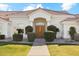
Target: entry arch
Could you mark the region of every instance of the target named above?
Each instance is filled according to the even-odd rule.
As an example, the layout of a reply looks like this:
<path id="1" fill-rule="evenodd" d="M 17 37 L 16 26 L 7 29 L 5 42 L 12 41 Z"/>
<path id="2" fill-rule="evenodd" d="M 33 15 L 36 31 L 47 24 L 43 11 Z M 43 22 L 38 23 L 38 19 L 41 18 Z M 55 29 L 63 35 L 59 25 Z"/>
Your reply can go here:
<path id="1" fill-rule="evenodd" d="M 33 24 L 35 33 L 37 38 L 43 38 L 44 34 L 44 33 L 47 29 L 47 22 L 45 18 L 37 17 L 39 18 L 35 18 Z"/>

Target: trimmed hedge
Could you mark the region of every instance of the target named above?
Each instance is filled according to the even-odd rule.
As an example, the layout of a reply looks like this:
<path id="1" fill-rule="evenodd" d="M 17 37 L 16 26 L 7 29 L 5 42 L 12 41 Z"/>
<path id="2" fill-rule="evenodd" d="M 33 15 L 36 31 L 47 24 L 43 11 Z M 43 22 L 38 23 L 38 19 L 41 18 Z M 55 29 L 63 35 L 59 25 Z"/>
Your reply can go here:
<path id="1" fill-rule="evenodd" d="M 53 31 L 55 34 L 55 39 L 58 31 L 59 33 L 59 28 L 57 28 L 57 27 L 53 25 L 49 25 L 47 28 L 48 31 Z"/>
<path id="2" fill-rule="evenodd" d="M 16 41 L 22 41 L 23 39 L 23 35 L 21 34 L 13 34 L 13 40 Z"/>
<path id="3" fill-rule="evenodd" d="M 5 35 L 0 35 L 0 39 L 5 39 Z"/>
<path id="4" fill-rule="evenodd" d="M 28 40 L 29 42 L 33 42 L 35 39 L 36 38 L 35 33 L 32 32 L 28 32 L 27 34 Z"/>
<path id="5" fill-rule="evenodd" d="M 54 40 L 55 38 L 55 33 L 53 32 L 44 32 L 44 37 L 47 42 L 50 42 Z"/>

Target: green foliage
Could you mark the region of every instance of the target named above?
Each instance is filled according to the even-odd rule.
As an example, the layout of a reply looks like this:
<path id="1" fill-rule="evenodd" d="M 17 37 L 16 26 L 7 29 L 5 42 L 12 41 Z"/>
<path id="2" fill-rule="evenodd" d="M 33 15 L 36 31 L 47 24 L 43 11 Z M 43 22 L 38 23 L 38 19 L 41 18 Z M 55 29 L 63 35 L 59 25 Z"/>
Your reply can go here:
<path id="1" fill-rule="evenodd" d="M 23 35 L 21 34 L 13 34 L 13 40 L 16 41 L 22 41 L 23 39 Z"/>
<path id="2" fill-rule="evenodd" d="M 28 32 L 27 34 L 28 40 L 29 42 L 33 42 L 34 41 L 36 37 L 35 38 L 35 33 L 31 32 Z"/>
<path id="3" fill-rule="evenodd" d="M 5 39 L 5 35 L 3 33 L 2 35 L 0 31 L 0 40 L 3 39 Z"/>
<path id="4" fill-rule="evenodd" d="M 30 45 L 26 45 L 14 44 L 9 44 L 5 43 L 5 45 L 0 43 L 0 56 L 24 56 L 28 55 L 29 51 L 30 51 L 31 47 Z"/>
<path id="5" fill-rule="evenodd" d="M 53 31 L 55 34 L 55 39 L 56 37 L 57 32 L 59 32 L 59 30 L 56 26 L 52 25 L 48 26 L 47 29 L 49 31 Z"/>
<path id="6" fill-rule="evenodd" d="M 19 34 L 23 34 L 24 32 L 24 30 L 22 29 L 17 29 L 18 33 Z"/>
<path id="7" fill-rule="evenodd" d="M 57 44 L 58 45 L 54 44 L 50 44 L 52 45 L 48 45 L 48 49 L 51 56 L 79 56 L 79 45 L 62 45 L 60 46 Z"/>
<path id="8" fill-rule="evenodd" d="M 44 37 L 46 41 L 50 42 L 54 40 L 55 38 L 55 33 L 53 32 L 44 32 Z"/>
<path id="9" fill-rule="evenodd" d="M 27 35 L 27 32 L 33 32 L 33 30 L 32 26 L 29 26 L 25 27 L 25 32 Z"/>
<path id="10" fill-rule="evenodd" d="M 5 39 L 5 35 L 0 35 L 0 39 Z"/>
<path id="11" fill-rule="evenodd" d="M 71 39 L 74 39 L 74 34 L 76 34 L 76 30 L 75 27 L 70 27 L 69 33 L 71 37 Z"/>
<path id="12" fill-rule="evenodd" d="M 23 29 L 17 29 L 18 33 L 16 32 L 14 32 L 13 36 L 13 40 L 16 41 L 22 41 L 23 39 L 23 33 L 24 33 Z"/>
<path id="13" fill-rule="evenodd" d="M 59 30 L 56 26 L 52 25 L 48 26 L 47 29 L 48 31 L 59 32 Z"/>

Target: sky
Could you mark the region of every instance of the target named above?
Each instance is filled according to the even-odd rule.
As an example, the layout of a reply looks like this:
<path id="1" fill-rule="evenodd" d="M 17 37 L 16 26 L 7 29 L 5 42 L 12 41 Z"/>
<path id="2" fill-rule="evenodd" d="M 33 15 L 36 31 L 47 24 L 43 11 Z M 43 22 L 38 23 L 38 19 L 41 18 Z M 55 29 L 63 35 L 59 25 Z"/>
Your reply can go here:
<path id="1" fill-rule="evenodd" d="M 56 11 L 65 11 L 71 14 L 79 14 L 79 3 L 3 3 L 5 4 L 0 3 L 0 11 L 25 11 L 35 9 L 40 7 L 41 8 L 48 9 Z"/>

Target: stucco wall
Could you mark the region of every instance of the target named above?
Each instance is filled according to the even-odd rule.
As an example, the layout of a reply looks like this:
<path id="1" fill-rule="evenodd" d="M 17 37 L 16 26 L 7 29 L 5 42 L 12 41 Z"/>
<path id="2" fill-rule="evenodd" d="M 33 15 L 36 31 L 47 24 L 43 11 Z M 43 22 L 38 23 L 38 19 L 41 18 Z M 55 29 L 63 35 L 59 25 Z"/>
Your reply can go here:
<path id="1" fill-rule="evenodd" d="M 51 25 L 55 25 L 58 29 L 59 27 L 59 32 L 57 34 L 57 38 L 59 38 L 63 37 L 63 31 L 64 33 L 63 28 L 63 24 L 60 22 L 70 17 L 73 17 L 69 15 L 54 15 L 50 18 L 52 19 L 48 22 L 50 26 Z"/>
<path id="2" fill-rule="evenodd" d="M 26 26 L 31 25 L 33 26 L 33 22 L 35 18 L 40 18 L 38 17 L 43 18 L 45 18 L 47 22 L 47 26 L 52 25 L 54 25 L 59 28 L 60 32 L 57 33 L 57 36 L 58 38 L 63 36 L 63 33 L 67 32 L 67 30 L 65 30 L 65 27 L 66 29 L 68 25 L 64 26 L 64 31 L 63 29 L 63 25 L 62 27 L 63 24 L 61 24 L 61 21 L 67 19 L 69 17 L 73 17 L 69 15 L 58 15 L 52 14 L 52 15 L 49 13 L 43 10 L 38 10 L 31 13 L 32 14 L 26 15 L 25 13 L 23 14 L 11 15 L 10 18 L 11 27 L 9 28 L 11 28 L 10 32 L 11 36 L 15 31 L 17 28 L 22 28 L 23 30 Z M 67 38 L 68 38 L 68 34 L 65 34 L 64 37 Z"/>
<path id="3" fill-rule="evenodd" d="M 65 21 L 63 24 L 63 29 L 64 29 L 63 33 L 64 31 L 63 36 L 65 38 L 70 38 L 69 31 L 70 26 L 71 27 L 75 27 L 78 34 L 79 32 L 79 23 L 75 21 Z"/>
<path id="4" fill-rule="evenodd" d="M 33 22 L 35 18 L 40 18 L 38 17 L 45 18 L 47 22 L 47 26 L 52 25 L 54 25 L 59 28 L 60 31 L 57 33 L 57 38 L 61 38 L 63 36 L 62 32 L 63 32 L 61 21 L 62 21 L 68 18 L 68 17 L 72 17 L 74 16 L 66 15 L 58 15 L 52 14 L 52 15 L 49 13 L 45 11 L 41 10 L 38 10 L 34 12 L 29 15 L 30 22 L 31 20 Z"/>
<path id="5" fill-rule="evenodd" d="M 8 31 L 9 27 L 8 29 L 8 23 L 10 22 L 3 20 L 5 19 L 1 19 L 0 17 L 0 34 L 2 34 L 6 35 L 7 38 L 9 32 Z"/>
<path id="6" fill-rule="evenodd" d="M 25 29 L 26 26 L 31 25 L 32 25 L 28 18 L 24 17 L 12 17 L 10 18 L 11 24 L 11 35 L 17 30 L 15 29 L 22 28 L 20 29 Z"/>

